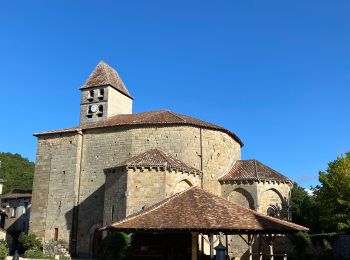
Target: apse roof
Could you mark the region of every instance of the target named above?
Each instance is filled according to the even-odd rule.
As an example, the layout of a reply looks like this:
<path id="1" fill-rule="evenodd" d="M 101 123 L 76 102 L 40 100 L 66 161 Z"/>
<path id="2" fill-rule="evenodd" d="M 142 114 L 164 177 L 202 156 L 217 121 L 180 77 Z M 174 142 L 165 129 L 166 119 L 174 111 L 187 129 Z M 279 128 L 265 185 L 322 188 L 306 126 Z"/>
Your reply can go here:
<path id="1" fill-rule="evenodd" d="M 257 160 L 237 160 L 232 167 L 229 172 L 219 179 L 219 181 L 239 181 L 246 180 L 244 181 L 255 180 L 265 180 L 285 182 L 293 182 L 283 175 L 262 163 Z"/>
<path id="2" fill-rule="evenodd" d="M 190 166 L 171 155 L 165 152 L 158 149 L 152 149 L 138 155 L 132 157 L 124 161 L 109 169 L 120 168 L 118 167 L 137 168 L 142 167 L 148 168 L 146 167 L 154 168 L 152 167 L 162 168 L 166 170 L 172 170 L 192 173 L 201 174 L 201 171 L 195 168 Z"/>
<path id="3" fill-rule="evenodd" d="M 248 209 L 197 187 L 192 187 L 184 191 L 176 194 L 156 204 L 130 216 L 120 221 L 103 228 L 102 230 L 108 229 L 122 231 L 151 231 L 155 232 L 160 231 L 220 231 L 228 233 L 289 233 L 301 231 L 308 231 L 308 228 L 272 217 L 264 215 L 253 210 Z"/>
<path id="4" fill-rule="evenodd" d="M 224 132 L 228 134 L 242 146 L 243 146 L 243 142 L 241 140 L 237 135 L 223 127 L 210 123 L 188 116 L 183 115 L 167 110 L 156 110 L 152 111 L 134 114 L 124 114 L 112 116 L 105 120 L 99 122 L 82 125 L 75 127 L 33 134 L 36 136 L 51 134 L 73 132 L 90 129 L 124 126 L 139 126 L 143 127 L 150 126 L 192 126 L 201 127 L 207 129 L 218 130 Z"/>

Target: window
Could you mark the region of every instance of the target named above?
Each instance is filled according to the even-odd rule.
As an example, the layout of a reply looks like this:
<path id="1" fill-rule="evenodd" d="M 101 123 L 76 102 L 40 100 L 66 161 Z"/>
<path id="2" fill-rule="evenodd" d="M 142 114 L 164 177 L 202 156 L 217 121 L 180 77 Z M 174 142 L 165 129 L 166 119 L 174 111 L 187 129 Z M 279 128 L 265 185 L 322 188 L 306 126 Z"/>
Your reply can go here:
<path id="1" fill-rule="evenodd" d="M 93 101 L 94 97 L 94 90 L 90 90 L 89 93 L 87 100 L 88 98 L 88 101 Z"/>
<path id="2" fill-rule="evenodd" d="M 98 107 L 98 111 L 97 115 L 98 117 L 102 117 L 103 113 L 103 105 L 99 105 Z"/>
<path id="3" fill-rule="evenodd" d="M 58 241 L 58 228 L 54 228 L 54 239 L 53 237 L 54 241 Z"/>
<path id="4" fill-rule="evenodd" d="M 11 217 L 15 218 L 16 216 L 16 212 L 17 208 L 15 207 L 11 208 L 10 207 L 10 211 Z"/>
<path id="5" fill-rule="evenodd" d="M 104 98 L 104 89 L 99 89 L 99 94 L 98 99 L 101 100 Z"/>

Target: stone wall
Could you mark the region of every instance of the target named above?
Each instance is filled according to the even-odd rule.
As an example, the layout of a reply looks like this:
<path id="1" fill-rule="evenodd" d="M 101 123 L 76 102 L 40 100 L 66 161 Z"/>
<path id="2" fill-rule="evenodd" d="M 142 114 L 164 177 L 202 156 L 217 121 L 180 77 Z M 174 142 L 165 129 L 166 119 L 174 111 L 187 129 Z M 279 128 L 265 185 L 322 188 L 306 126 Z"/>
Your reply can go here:
<path id="1" fill-rule="evenodd" d="M 202 170 L 204 175 L 204 188 L 210 191 L 220 195 L 221 189 L 217 179 L 225 173 L 240 156 L 240 145 L 231 137 L 225 133 L 218 131 L 202 129 L 190 126 L 183 126 L 126 128 L 119 127 L 100 129 L 93 129 L 85 131 L 82 136 L 75 134 L 50 135 L 39 137 L 36 169 L 34 183 L 33 206 L 33 214 L 31 220 L 31 231 L 48 240 L 52 238 L 53 228 L 58 227 L 61 231 L 59 236 L 63 239 L 68 239 L 72 220 L 72 215 L 75 199 L 79 195 L 79 217 L 77 223 L 78 242 L 77 249 L 81 256 L 88 256 L 91 243 L 91 235 L 95 229 L 107 222 L 103 215 L 104 203 L 105 176 L 103 170 L 111 167 L 133 156 L 154 148 L 166 151 L 191 166 Z M 176 185 L 167 189 L 167 195 L 171 195 L 171 189 L 179 190 L 187 186 L 181 181 L 183 176 L 176 172 L 177 179 L 173 180 Z"/>
<path id="2" fill-rule="evenodd" d="M 72 217 L 72 209 L 76 203 L 78 187 L 77 173 L 80 163 L 80 156 L 81 136 L 78 134 L 66 134 L 65 136 L 59 135 L 53 135 L 39 138 L 38 143 L 35 173 L 34 178 L 32 204 L 30 222 L 30 232 L 35 233 L 38 237 L 44 241 L 48 241 L 53 239 L 54 228 L 58 228 L 59 239 L 63 239 L 69 241 Z"/>
<path id="3" fill-rule="evenodd" d="M 111 87 L 108 87 L 108 99 L 107 108 L 106 113 L 107 111 L 107 117 L 108 117 L 119 114 L 131 114 L 132 112 L 132 104 L 133 100 Z"/>

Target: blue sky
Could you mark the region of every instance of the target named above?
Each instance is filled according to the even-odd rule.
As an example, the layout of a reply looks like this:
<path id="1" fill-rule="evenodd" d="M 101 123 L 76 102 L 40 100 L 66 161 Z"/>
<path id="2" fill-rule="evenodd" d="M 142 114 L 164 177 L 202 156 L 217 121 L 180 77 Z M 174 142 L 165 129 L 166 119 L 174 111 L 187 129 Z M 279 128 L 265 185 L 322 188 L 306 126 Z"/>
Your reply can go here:
<path id="1" fill-rule="evenodd" d="M 0 87 L 2 95 L 2 117 L 0 131 L 0 151 L 18 153 L 35 161 L 36 139 L 31 133 L 78 125 L 80 87 L 99 60 L 104 60 L 118 70 L 130 92 L 135 97 L 134 112 L 162 109 L 168 109 L 224 126 L 239 135 L 245 144 L 241 154 L 244 159 L 256 158 L 298 182 L 305 187 L 317 184 L 318 171 L 326 169 L 328 162 L 350 150 L 350 122 L 349 118 L 350 80 L 350 1 L 151 1 L 2 1 L 0 8 Z"/>

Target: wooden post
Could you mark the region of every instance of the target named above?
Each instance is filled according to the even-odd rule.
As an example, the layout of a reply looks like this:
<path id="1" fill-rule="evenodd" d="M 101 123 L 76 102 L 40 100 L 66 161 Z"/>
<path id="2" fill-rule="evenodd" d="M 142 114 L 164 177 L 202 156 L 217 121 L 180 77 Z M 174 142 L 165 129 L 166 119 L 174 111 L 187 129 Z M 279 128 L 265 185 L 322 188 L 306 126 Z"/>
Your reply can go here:
<path id="1" fill-rule="evenodd" d="M 228 238 L 226 233 L 225 235 L 225 238 L 226 252 L 227 259 L 229 259 L 228 243 Z"/>
<path id="2" fill-rule="evenodd" d="M 272 240 L 269 244 L 270 254 L 270 260 L 274 260 L 273 251 L 273 245 Z"/>
<path id="3" fill-rule="evenodd" d="M 198 235 L 199 234 L 195 233 L 190 234 L 192 235 L 192 249 L 191 260 L 197 260 L 198 250 Z"/>
<path id="4" fill-rule="evenodd" d="M 210 241 L 210 259 L 213 260 L 214 260 L 214 236 L 212 232 L 209 237 Z"/>
<path id="5" fill-rule="evenodd" d="M 249 256 L 249 260 L 253 260 L 252 249 L 253 236 L 249 234 L 248 235 L 248 244 Z"/>

